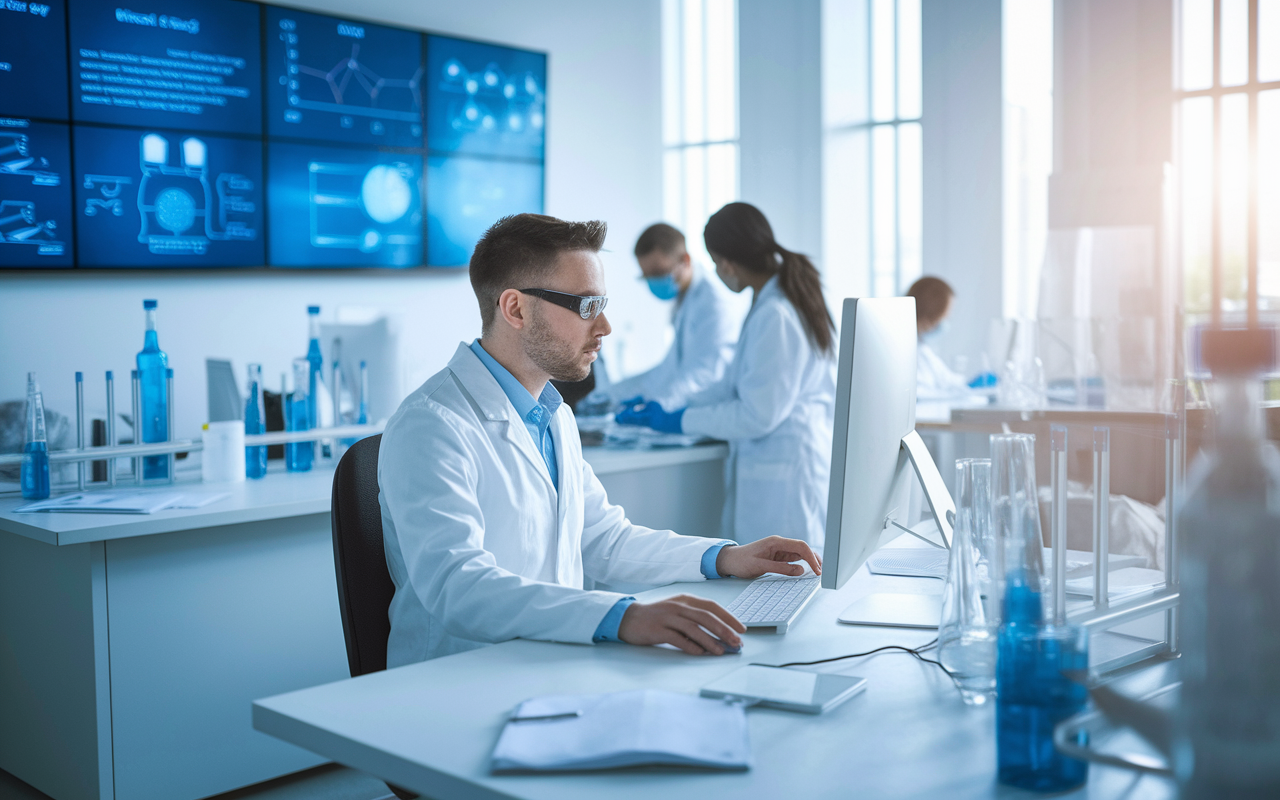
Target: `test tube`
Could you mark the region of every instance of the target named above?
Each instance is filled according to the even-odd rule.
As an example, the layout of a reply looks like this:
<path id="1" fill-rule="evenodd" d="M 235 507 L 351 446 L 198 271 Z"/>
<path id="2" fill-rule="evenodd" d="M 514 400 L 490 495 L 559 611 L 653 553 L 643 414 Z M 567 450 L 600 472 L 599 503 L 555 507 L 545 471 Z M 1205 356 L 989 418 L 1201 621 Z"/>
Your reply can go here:
<path id="1" fill-rule="evenodd" d="M 105 372 L 106 400 L 106 439 L 105 446 L 113 447 L 117 444 L 115 429 L 116 422 L 115 417 L 114 383 L 113 372 L 109 370 Z M 108 485 L 114 487 L 116 480 L 116 459 L 110 457 L 106 462 L 107 479 Z"/>
<path id="2" fill-rule="evenodd" d="M 1051 485 L 1052 491 L 1051 514 L 1051 540 L 1053 560 L 1052 598 L 1054 623 L 1060 625 L 1066 622 L 1066 527 L 1068 496 L 1067 488 L 1067 450 L 1068 432 L 1066 426 L 1051 425 Z"/>
<path id="3" fill-rule="evenodd" d="M 77 449 L 83 451 L 85 447 L 83 372 L 77 371 L 75 375 Z M 77 483 L 78 491 L 84 491 L 86 480 L 86 463 L 82 461 L 77 461 Z"/>
<path id="4" fill-rule="evenodd" d="M 167 430 L 168 434 L 167 441 L 174 442 L 174 409 L 175 405 L 174 392 L 174 372 L 172 368 L 166 368 L 167 411 Z M 173 484 L 176 461 L 176 453 L 171 451 L 168 455 L 168 482 Z"/>
<path id="5" fill-rule="evenodd" d="M 1094 487 L 1093 522 L 1094 568 L 1094 608 L 1103 609 L 1109 606 L 1108 586 L 1109 566 L 1109 427 L 1097 426 L 1094 430 L 1093 465 Z"/>
<path id="6" fill-rule="evenodd" d="M 141 413 L 140 380 L 138 370 L 131 370 L 132 388 L 132 402 L 133 444 L 141 444 Z M 142 458 L 136 456 L 131 459 L 135 484 L 142 484 Z"/>

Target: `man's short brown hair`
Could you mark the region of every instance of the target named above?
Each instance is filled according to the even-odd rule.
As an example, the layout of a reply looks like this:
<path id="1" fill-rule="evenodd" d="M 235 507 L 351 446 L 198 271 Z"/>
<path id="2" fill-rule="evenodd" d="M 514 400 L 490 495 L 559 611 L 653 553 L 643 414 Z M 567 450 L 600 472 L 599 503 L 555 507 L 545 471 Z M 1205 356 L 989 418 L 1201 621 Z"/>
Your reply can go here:
<path id="1" fill-rule="evenodd" d="M 544 288 L 536 285 L 554 270 L 556 261 L 562 252 L 577 251 L 599 252 L 606 238 L 607 224 L 601 221 L 571 222 L 544 215 L 525 213 L 501 218 L 485 232 L 477 244 L 470 260 L 470 280 L 480 306 L 483 329 L 487 332 L 495 318 L 498 300 L 503 291 L 509 289 Z"/>
<path id="2" fill-rule="evenodd" d="M 945 314 L 951 299 L 954 295 L 953 289 L 941 278 L 930 276 L 925 276 L 914 282 L 906 294 L 916 299 L 916 312 L 917 322 L 931 325 L 939 321 Z"/>
<path id="3" fill-rule="evenodd" d="M 647 228 L 638 238 L 634 248 L 634 254 L 636 258 L 642 258 L 655 251 L 659 251 L 666 255 L 673 255 L 686 250 L 686 241 L 684 235 L 675 227 L 666 223 L 655 223 Z"/>

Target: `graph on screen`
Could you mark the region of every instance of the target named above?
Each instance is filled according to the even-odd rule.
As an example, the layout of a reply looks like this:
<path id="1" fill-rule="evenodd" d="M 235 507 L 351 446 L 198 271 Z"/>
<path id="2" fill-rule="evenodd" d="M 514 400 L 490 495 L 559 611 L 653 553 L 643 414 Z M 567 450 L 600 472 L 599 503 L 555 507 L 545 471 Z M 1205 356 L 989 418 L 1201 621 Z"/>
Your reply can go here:
<path id="1" fill-rule="evenodd" d="M 359 268 L 466 267 L 478 238 L 501 216 L 544 209 L 547 54 L 374 22 L 243 0 L 0 0 L 0 270 L 60 268 Z"/>

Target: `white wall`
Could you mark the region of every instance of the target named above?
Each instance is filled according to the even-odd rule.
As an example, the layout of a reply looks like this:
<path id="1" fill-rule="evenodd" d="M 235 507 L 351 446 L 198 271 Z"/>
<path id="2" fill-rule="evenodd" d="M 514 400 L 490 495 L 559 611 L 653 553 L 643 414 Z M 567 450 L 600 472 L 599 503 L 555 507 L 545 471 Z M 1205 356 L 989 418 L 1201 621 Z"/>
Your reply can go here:
<path id="1" fill-rule="evenodd" d="M 129 409 L 128 373 L 142 342 L 142 298 L 160 300 L 160 340 L 176 373 L 177 437 L 195 437 L 206 415 L 205 357 L 232 358 L 241 384 L 245 362 L 261 361 L 268 386 L 306 346 L 305 305 L 318 302 L 329 319 L 338 305 L 380 308 L 400 316 L 407 392 L 445 364 L 460 341 L 479 335 L 479 316 L 465 271 L 237 272 L 96 272 L 77 270 L 56 274 L 0 273 L 0 399 L 23 397 L 26 371 L 38 371 L 48 408 L 74 414 L 73 372 L 85 371 L 88 410 L 103 414 L 102 371 L 116 370 L 118 408 Z M 633 369 L 661 356 L 665 312 L 637 280 L 630 249 L 637 234 L 661 215 L 661 129 L 660 8 L 657 0 L 605 3 L 588 0 L 471 0 L 465 3 L 419 2 L 412 0 L 316 0 L 302 7 L 549 52 L 546 212 L 567 219 L 605 219 L 611 228 L 604 259 L 611 298 L 609 316 L 616 331 L 630 331 L 626 360 Z"/>
<path id="2" fill-rule="evenodd" d="M 822 187 L 821 0 L 739 0 L 740 199 L 755 205 L 766 215 L 780 244 L 820 261 L 822 242 Z"/>
<path id="3" fill-rule="evenodd" d="M 957 294 L 950 324 L 952 332 L 936 345 L 946 359 L 961 353 L 973 357 L 985 350 L 989 320 L 1003 316 L 1002 96 L 1002 0 L 922 0 L 923 85 L 924 273 L 940 276 L 953 286 Z"/>

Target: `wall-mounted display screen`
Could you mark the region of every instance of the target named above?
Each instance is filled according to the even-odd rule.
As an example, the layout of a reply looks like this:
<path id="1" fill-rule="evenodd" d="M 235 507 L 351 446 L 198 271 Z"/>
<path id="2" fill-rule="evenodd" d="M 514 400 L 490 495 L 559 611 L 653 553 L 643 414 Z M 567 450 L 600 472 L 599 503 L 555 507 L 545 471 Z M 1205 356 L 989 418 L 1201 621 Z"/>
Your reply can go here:
<path id="1" fill-rule="evenodd" d="M 269 209 L 273 225 L 269 259 L 272 264 L 290 267 L 359 265 L 397 267 L 423 264 L 422 156 L 418 153 L 381 151 L 375 149 L 327 147 L 288 143 L 272 143 L 269 150 L 271 198 Z"/>
<path id="2" fill-rule="evenodd" d="M 502 215 L 543 210 L 547 62 L 545 54 L 240 0 L 147 0 L 125 7 L 112 0 L 0 0 L 0 268 L 84 267 L 95 268 L 258 267 L 303 268 L 465 266 L 480 234 Z"/>

